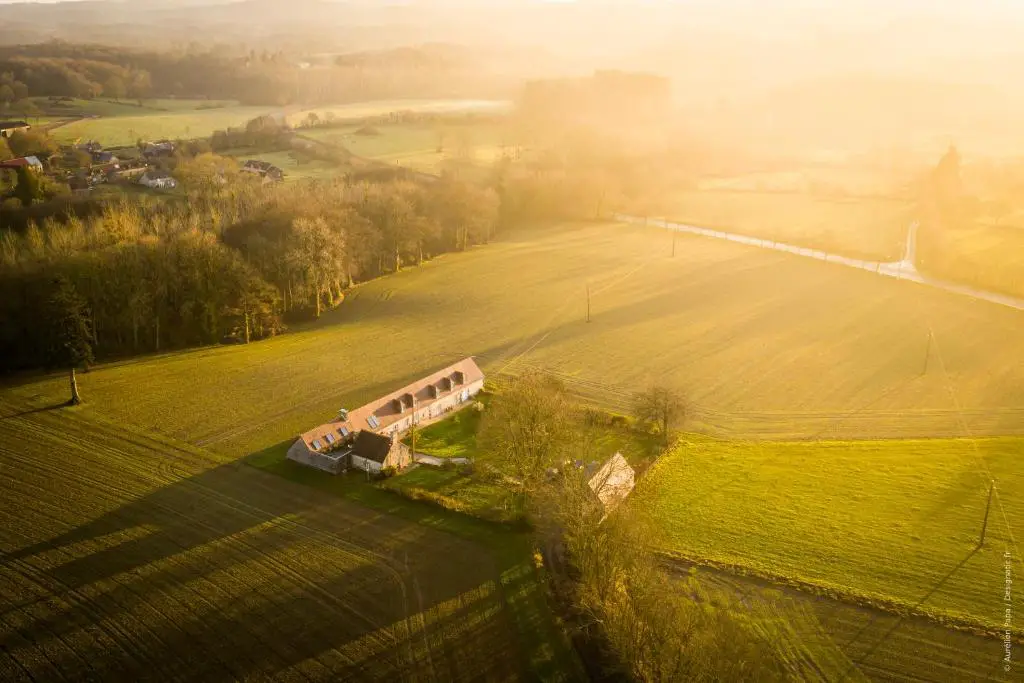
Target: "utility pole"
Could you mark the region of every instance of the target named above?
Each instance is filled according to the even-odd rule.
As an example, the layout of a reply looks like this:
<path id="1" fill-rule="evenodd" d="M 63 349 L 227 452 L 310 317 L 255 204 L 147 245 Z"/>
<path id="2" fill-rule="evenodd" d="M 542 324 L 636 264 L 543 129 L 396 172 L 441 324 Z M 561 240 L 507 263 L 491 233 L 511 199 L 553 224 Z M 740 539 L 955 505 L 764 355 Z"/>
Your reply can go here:
<path id="1" fill-rule="evenodd" d="M 929 365 L 930 357 L 930 351 L 932 344 L 932 333 L 930 329 L 928 334 L 924 366 L 920 376 L 923 376 L 927 373 Z"/>
<path id="2" fill-rule="evenodd" d="M 984 543 L 992 497 L 994 489 L 994 481 L 990 481 L 990 485 L 988 497 L 981 534 L 978 544 L 979 549 Z"/>
<path id="3" fill-rule="evenodd" d="M 674 258 L 676 250 L 676 241 L 677 231 L 673 229 L 672 232 L 672 247 L 671 256 Z"/>
<path id="4" fill-rule="evenodd" d="M 587 299 L 587 304 L 586 321 L 588 324 L 591 320 L 591 316 L 590 293 L 590 287 L 588 282 L 586 287 Z"/>
<path id="5" fill-rule="evenodd" d="M 415 462 L 416 452 L 416 421 L 415 404 L 413 407 L 413 412 L 411 422 L 411 442 L 412 452 L 411 457 L 414 463 Z"/>

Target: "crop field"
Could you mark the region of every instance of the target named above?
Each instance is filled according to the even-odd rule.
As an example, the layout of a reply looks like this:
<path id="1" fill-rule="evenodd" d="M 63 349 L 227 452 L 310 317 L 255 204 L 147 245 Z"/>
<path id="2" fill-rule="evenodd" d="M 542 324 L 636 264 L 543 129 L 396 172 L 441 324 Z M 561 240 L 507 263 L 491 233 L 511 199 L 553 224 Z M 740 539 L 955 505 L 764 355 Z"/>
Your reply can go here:
<path id="1" fill-rule="evenodd" d="M 801 245 L 870 260 L 897 260 L 902 254 L 913 209 L 912 202 L 889 199 L 847 198 L 829 198 L 802 192 L 779 192 L 721 188 L 680 192 L 667 199 L 662 211 L 673 220 Z"/>
<path id="2" fill-rule="evenodd" d="M 1015 568 L 1022 566 L 1014 536 L 1024 520 L 1024 476 L 1019 467 L 1024 451 L 1023 438 L 861 442 L 763 443 L 724 442 L 693 437 L 662 458 L 647 475 L 636 503 L 650 510 L 664 531 L 664 550 L 689 559 L 707 560 L 769 577 L 775 577 L 895 609 L 914 610 L 999 631 L 1004 624 L 1004 553 L 1010 551 Z M 977 547 L 984 520 L 990 479 L 997 481 L 998 495 L 993 501 L 984 546 Z"/>
<path id="3" fill-rule="evenodd" d="M 536 573 L 516 537 L 379 492 L 386 500 L 351 502 L 182 444 L 103 420 L 89 408 L 33 407 L 0 398 L 0 472 L 5 488 L 0 503 L 0 679 L 7 681 L 60 680 L 408 680 L 570 680 L 575 670 L 571 656 L 554 634 Z"/>
<path id="4" fill-rule="evenodd" d="M 302 135 L 324 143 L 343 146 L 358 156 L 403 166 L 426 172 L 438 172 L 446 161 L 462 158 L 479 163 L 489 163 L 501 156 L 503 148 L 508 149 L 514 144 L 511 130 L 503 126 L 492 124 L 478 124 L 454 126 L 443 128 L 429 124 L 383 124 L 374 126 L 380 135 L 356 135 L 361 126 L 350 126 L 305 130 Z M 443 140 L 442 152 L 436 150 Z"/>
<path id="5" fill-rule="evenodd" d="M 1014 310 L 825 263 L 698 237 L 679 237 L 673 259 L 670 236 L 659 230 L 612 224 L 581 224 L 511 233 L 485 247 L 447 256 L 356 287 L 341 306 L 311 326 L 247 346 L 224 346 L 164 354 L 98 366 L 79 379 L 85 400 L 109 419 L 135 425 L 229 455 L 242 456 L 283 441 L 335 415 L 339 408 L 358 406 L 463 356 L 475 355 L 490 376 L 537 368 L 556 373 L 581 397 L 617 411 L 629 411 L 631 392 L 656 379 L 681 389 L 691 405 L 687 429 L 709 433 L 779 439 L 962 436 L 966 427 L 972 434 L 1024 434 L 1024 314 Z M 65 376 L 25 380 L 8 391 L 24 400 L 52 403 L 67 397 Z M 586 322 L 588 283 L 591 295 L 591 322 Z"/>

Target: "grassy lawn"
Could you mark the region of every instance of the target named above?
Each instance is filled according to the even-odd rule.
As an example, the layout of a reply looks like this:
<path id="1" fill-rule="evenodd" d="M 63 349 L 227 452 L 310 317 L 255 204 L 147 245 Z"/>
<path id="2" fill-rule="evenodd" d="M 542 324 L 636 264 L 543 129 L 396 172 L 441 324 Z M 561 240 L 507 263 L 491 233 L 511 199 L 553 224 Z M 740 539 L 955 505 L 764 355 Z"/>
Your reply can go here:
<path id="1" fill-rule="evenodd" d="M 216 346 L 101 365 L 79 378 L 83 395 L 97 411 L 117 420 L 238 457 L 290 438 L 336 414 L 339 406 L 356 407 L 464 356 L 475 355 L 488 375 L 540 367 L 558 374 L 574 393 L 612 410 L 628 413 L 631 393 L 655 379 L 680 388 L 691 403 L 689 428 L 710 433 L 791 439 L 962 435 L 961 417 L 976 434 L 1019 434 L 1024 431 L 1024 319 L 1019 312 L 833 265 L 697 237 L 679 239 L 676 258 L 670 257 L 670 238 L 661 231 L 607 224 L 584 224 L 508 234 L 485 247 L 443 257 L 355 288 L 341 307 L 310 326 L 248 346 Z M 26 378 L 9 390 L 23 399 L 53 402 L 66 397 L 66 377 L 59 375 Z M 585 323 L 587 282 L 591 287 L 592 322 Z"/>
<path id="2" fill-rule="evenodd" d="M 912 219 L 912 203 L 896 200 L 855 198 L 845 199 L 818 197 L 804 192 L 777 192 L 733 190 L 726 184 L 717 188 L 676 193 L 667 203 L 663 210 L 669 218 L 683 222 L 777 240 L 871 260 L 896 260 L 902 254 L 907 228 Z"/>
<path id="3" fill-rule="evenodd" d="M 483 414 L 472 406 L 455 413 L 450 417 L 418 430 L 416 436 L 416 452 L 443 458 L 459 457 L 473 459 L 481 455 L 476 439 L 477 432 Z M 492 395 L 484 391 L 474 399 L 486 407 Z M 405 442 L 411 446 L 411 440 L 407 437 Z"/>
<path id="4" fill-rule="evenodd" d="M 765 575 L 803 583 L 856 598 L 963 620 L 997 630 L 1003 623 L 1004 551 L 1015 552 L 1007 527 L 1018 531 L 1024 518 L 1024 476 L 1018 467 L 1024 452 L 1024 438 L 903 441 L 793 443 L 737 443 L 692 437 L 655 465 L 644 480 L 634 504 L 648 505 L 664 532 L 664 550 L 695 560 L 710 560 Z M 998 502 L 993 503 L 985 546 L 976 548 L 984 517 L 988 487 L 988 471 L 999 484 Z"/>
<path id="5" fill-rule="evenodd" d="M 541 575 L 534 569 L 526 540 L 476 520 L 407 501 L 350 480 L 346 489 L 305 485 L 308 472 L 275 476 L 199 449 L 106 420 L 87 408 L 32 407 L 0 397 L 0 466 L 5 492 L 0 502 L 0 608 L 5 616 L 0 625 L 0 675 L 4 680 L 145 679 L 155 670 L 170 680 L 250 679 L 345 680 L 577 680 L 579 667 L 552 620 Z"/>

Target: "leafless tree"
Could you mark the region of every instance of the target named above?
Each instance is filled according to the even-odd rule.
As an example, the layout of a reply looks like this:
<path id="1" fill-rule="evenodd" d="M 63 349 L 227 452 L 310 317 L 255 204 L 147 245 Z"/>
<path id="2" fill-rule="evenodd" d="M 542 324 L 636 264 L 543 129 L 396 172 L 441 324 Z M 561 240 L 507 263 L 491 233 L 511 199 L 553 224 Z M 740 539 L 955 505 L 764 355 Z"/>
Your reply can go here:
<path id="1" fill-rule="evenodd" d="M 655 384 L 636 394 L 633 400 L 633 409 L 634 415 L 639 423 L 647 427 L 656 426 L 667 444 L 671 430 L 681 425 L 685 420 L 687 409 L 683 396 L 677 391 L 665 385 Z"/>

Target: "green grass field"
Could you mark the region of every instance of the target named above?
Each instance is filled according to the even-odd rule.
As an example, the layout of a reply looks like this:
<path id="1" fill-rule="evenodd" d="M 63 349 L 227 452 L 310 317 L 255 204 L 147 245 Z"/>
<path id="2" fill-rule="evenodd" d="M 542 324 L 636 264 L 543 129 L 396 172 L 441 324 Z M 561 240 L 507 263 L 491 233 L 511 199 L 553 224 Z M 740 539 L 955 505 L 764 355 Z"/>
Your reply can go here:
<path id="1" fill-rule="evenodd" d="M 758 580 L 701 568 L 692 574 L 713 601 L 728 605 L 743 616 L 756 618 L 764 635 L 789 665 L 793 680 L 854 682 L 863 681 L 953 683 L 963 681 L 1016 681 L 1015 671 L 1004 672 L 1003 645 L 998 639 L 948 629 L 928 619 L 899 616 L 787 589 L 780 589 Z"/>
<path id="2" fill-rule="evenodd" d="M 381 116 L 394 112 L 405 111 L 424 113 L 451 114 L 468 113 L 506 113 L 511 107 L 509 102 L 490 100 L 459 100 L 442 99 L 438 100 L 384 100 L 323 106 L 312 108 L 305 108 L 288 112 L 288 121 L 293 125 L 298 125 L 312 112 L 322 119 L 332 115 L 339 120 L 355 120 Z"/>
<path id="3" fill-rule="evenodd" d="M 380 135 L 356 135 L 359 125 L 305 130 L 302 135 L 330 145 L 343 146 L 358 156 L 432 173 L 440 171 L 446 162 L 462 158 L 474 163 L 488 164 L 501 156 L 504 147 L 510 150 L 515 138 L 510 129 L 494 123 L 440 126 L 432 124 L 382 124 L 374 126 Z M 443 139 L 442 152 L 436 150 Z"/>
<path id="4" fill-rule="evenodd" d="M 451 100 L 379 101 L 306 109 L 284 110 L 263 106 L 244 106 L 225 101 L 155 99 L 144 101 L 141 107 L 133 102 L 116 102 L 105 100 L 75 100 L 54 108 L 44 101 L 39 104 L 46 108 L 48 116 L 59 116 L 65 112 L 70 116 L 84 116 L 91 117 L 54 127 L 52 134 L 59 142 L 70 143 L 77 139 L 95 139 L 109 147 L 134 145 L 139 138 L 148 140 L 209 137 L 214 131 L 243 125 L 251 119 L 264 114 L 282 113 L 291 124 L 297 124 L 312 111 L 323 117 L 329 111 L 343 119 L 357 119 L 404 110 L 428 112 L 445 112 L 504 111 L 501 102 Z"/>
<path id="5" fill-rule="evenodd" d="M 51 135 L 61 143 L 70 143 L 77 139 L 96 140 L 109 147 L 134 145 L 138 139 L 151 140 L 208 137 L 215 131 L 243 125 L 251 119 L 271 111 L 268 107 L 242 106 L 230 106 L 221 108 L 203 109 L 180 108 L 172 111 L 131 107 L 132 111 L 123 111 L 75 121 L 54 129 Z"/>
<path id="6" fill-rule="evenodd" d="M 201 450 L 103 420 L 89 408 L 32 409 L 0 399 L 0 469 L 5 491 L 0 501 L 0 645 L 0 678 L 6 681 L 147 678 L 159 670 L 161 680 L 265 679 L 308 680 L 572 680 L 577 672 L 575 660 L 554 629 L 542 586 L 522 539 L 473 520 L 408 502 L 349 479 L 351 501 L 301 484 L 306 471 L 294 473 L 298 484 Z"/>
<path id="7" fill-rule="evenodd" d="M 900 200 L 855 198 L 827 198 L 803 192 L 776 192 L 741 189 L 732 189 L 721 180 L 716 188 L 677 193 L 668 199 L 662 210 L 670 219 L 806 246 L 871 260 L 898 260 L 902 253 L 912 216 L 913 204 Z"/>
<path id="8" fill-rule="evenodd" d="M 961 416 L 972 433 L 1019 434 L 1024 431 L 1024 317 L 1020 312 L 838 266 L 699 237 L 679 237 L 676 258 L 670 256 L 671 238 L 661 231 L 603 223 L 512 233 L 485 247 L 447 256 L 355 288 L 342 306 L 313 326 L 244 347 L 230 346 L 171 353 L 99 366 L 80 378 L 86 400 L 108 417 L 240 457 L 290 438 L 336 414 L 339 407 L 355 407 L 459 358 L 475 354 L 490 375 L 539 367 L 558 373 L 574 392 L 614 410 L 628 411 L 631 392 L 656 379 L 684 391 L 692 405 L 688 428 L 718 434 L 757 435 L 762 438 L 962 436 Z M 50 402 L 66 397 L 65 377 L 29 379 L 9 391 L 26 400 Z M 585 322 L 587 283 L 591 290 L 592 323 Z"/>
<path id="9" fill-rule="evenodd" d="M 1000 629 L 1003 624 L 1004 551 L 1013 553 L 1015 568 L 1023 566 L 1008 529 L 1018 531 L 1024 516 L 1024 477 L 1018 468 L 1024 452 L 1024 438 L 965 440 L 787 443 L 739 443 L 690 438 L 657 463 L 645 479 L 636 503 L 650 509 L 664 531 L 663 548 L 680 556 L 740 567 L 760 575 L 796 581 L 862 599 Z M 984 547 L 976 548 L 984 518 L 990 476 L 999 483 L 998 499 L 994 501 Z"/>

